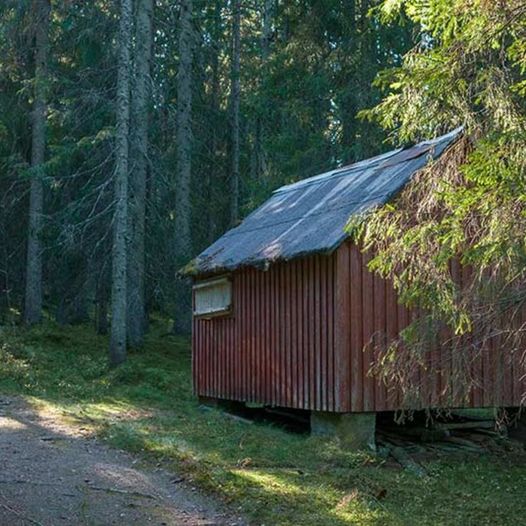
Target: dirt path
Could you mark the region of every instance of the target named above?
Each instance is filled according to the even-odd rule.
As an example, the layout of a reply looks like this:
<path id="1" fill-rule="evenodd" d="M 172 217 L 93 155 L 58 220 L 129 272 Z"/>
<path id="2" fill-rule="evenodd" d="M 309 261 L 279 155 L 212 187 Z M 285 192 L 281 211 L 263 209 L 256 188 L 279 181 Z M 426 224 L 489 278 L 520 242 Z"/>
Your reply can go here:
<path id="1" fill-rule="evenodd" d="M 92 438 L 83 437 L 79 431 L 60 423 L 50 415 L 42 416 L 21 399 L 0 397 L 0 526 L 44 526 L 67 525 L 77 526 L 138 525 L 241 525 L 244 521 L 220 511 L 218 505 L 188 486 L 177 477 L 162 470 L 139 467 L 139 462 L 132 455 L 112 449 Z"/>

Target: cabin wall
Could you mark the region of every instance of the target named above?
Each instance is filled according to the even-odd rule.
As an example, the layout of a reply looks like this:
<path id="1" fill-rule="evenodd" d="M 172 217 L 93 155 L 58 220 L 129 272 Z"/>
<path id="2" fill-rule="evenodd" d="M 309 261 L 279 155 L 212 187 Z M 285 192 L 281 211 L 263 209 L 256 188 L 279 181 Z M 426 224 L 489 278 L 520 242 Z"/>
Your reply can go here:
<path id="1" fill-rule="evenodd" d="M 336 260 L 334 256 L 314 256 L 300 260 L 272 265 L 268 271 L 247 268 L 232 273 L 232 312 L 230 316 L 207 319 L 193 318 L 193 376 L 195 393 L 200 396 L 268 404 L 278 406 L 326 411 L 342 411 L 337 389 L 337 377 L 347 374 L 339 369 L 335 359 L 335 274 Z"/>
<path id="2" fill-rule="evenodd" d="M 411 321 L 416 314 L 398 303 L 393 285 L 368 271 L 367 266 L 371 256 L 360 251 L 358 247 L 350 242 L 346 242 L 337 250 L 337 290 L 347 292 L 347 297 L 342 302 L 346 319 L 339 320 L 339 324 L 347 331 L 341 345 L 349 350 L 348 380 L 342 383 L 346 388 L 341 396 L 348 401 L 345 409 L 354 412 L 396 410 L 402 407 L 401 393 L 395 388 L 375 379 L 370 373 L 371 367 L 378 358 L 387 341 L 392 341 Z M 444 332 L 436 335 L 437 344 L 426 356 L 425 368 L 414 367 L 413 386 L 418 386 L 420 404 L 415 402 L 414 408 L 424 407 L 471 407 L 520 406 L 522 393 L 526 392 L 526 372 L 518 352 L 515 356 L 503 351 L 499 338 L 495 338 L 483 349 L 469 348 L 470 340 L 466 340 L 468 351 L 456 352 L 446 346 L 438 346 L 438 341 L 447 342 L 451 336 Z M 459 389 L 455 390 L 453 371 L 461 371 L 474 385 L 466 402 Z M 450 266 L 453 279 L 462 287 L 469 279 L 469 269 L 461 267 L 457 261 L 453 261 Z"/>
<path id="3" fill-rule="evenodd" d="M 248 268 L 232 273 L 233 300 L 231 315 L 208 318 L 193 318 L 193 377 L 195 393 L 200 396 L 319 411 L 358 412 L 396 410 L 401 408 L 402 397 L 398 391 L 373 377 L 369 371 L 385 345 L 410 323 L 413 313 L 399 303 L 392 285 L 367 270 L 369 257 L 347 241 L 331 256 L 316 256 L 273 265 L 266 271 Z M 483 352 L 454 353 L 438 345 L 427 354 L 426 369 L 415 367 L 413 385 L 418 385 L 422 405 L 428 407 L 453 407 L 518 406 L 526 389 L 525 373 L 520 357 L 502 351 L 496 337 Z M 453 380 L 451 373 L 453 369 L 465 371 L 475 384 L 468 401 L 451 398 L 452 389 L 445 389 Z M 469 278 L 468 271 L 453 261 L 451 268 L 454 278 L 461 284 Z M 441 333 L 436 338 L 445 341 L 450 337 Z"/>

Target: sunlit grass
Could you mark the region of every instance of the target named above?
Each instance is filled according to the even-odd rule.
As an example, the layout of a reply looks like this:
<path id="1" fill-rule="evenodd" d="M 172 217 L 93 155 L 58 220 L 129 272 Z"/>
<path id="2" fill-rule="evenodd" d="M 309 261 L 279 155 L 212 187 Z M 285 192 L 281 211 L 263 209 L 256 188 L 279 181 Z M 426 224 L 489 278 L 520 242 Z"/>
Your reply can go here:
<path id="1" fill-rule="evenodd" d="M 259 424 L 250 425 L 227 418 L 219 411 L 201 409 L 191 392 L 189 346 L 186 340 L 167 335 L 167 328 L 161 320 L 154 323 L 144 350 L 131 353 L 127 365 L 112 371 L 107 366 L 107 339 L 94 334 L 90 327 L 60 328 L 50 324 L 27 331 L 20 329 L 3 329 L 0 333 L 0 392 L 24 394 L 40 411 L 56 411 L 65 421 L 97 434 L 113 445 L 149 457 L 182 474 L 193 483 L 218 496 L 258 524 L 275 525 L 439 525 L 444 524 L 489 525 L 522 524 L 526 515 L 526 469 L 524 456 L 435 460 L 426 465 L 431 476 L 422 479 L 393 467 L 385 467 L 380 459 L 343 450 L 333 441 L 288 433 L 277 427 Z"/>

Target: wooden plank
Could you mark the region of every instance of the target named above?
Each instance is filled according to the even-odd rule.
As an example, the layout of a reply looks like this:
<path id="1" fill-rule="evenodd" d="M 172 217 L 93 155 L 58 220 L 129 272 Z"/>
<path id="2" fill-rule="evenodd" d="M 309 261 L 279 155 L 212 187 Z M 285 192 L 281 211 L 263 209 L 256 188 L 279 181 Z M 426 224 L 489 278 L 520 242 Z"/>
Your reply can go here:
<path id="1" fill-rule="evenodd" d="M 278 366 L 279 375 L 278 384 L 278 405 L 283 406 L 285 403 L 285 390 L 284 388 L 286 380 L 285 367 L 285 319 L 285 281 L 283 264 L 278 264 L 279 286 L 279 334 L 280 334 L 278 350 L 279 355 Z"/>
<path id="2" fill-rule="evenodd" d="M 353 244 L 350 248 L 350 280 L 351 286 L 348 292 L 350 296 L 351 356 L 351 411 L 364 411 L 363 394 L 363 317 L 362 294 L 362 256 L 358 248 Z"/>
<path id="3" fill-rule="evenodd" d="M 334 296 L 335 306 L 333 315 L 335 322 L 334 329 L 335 333 L 334 358 L 335 410 L 343 412 L 350 411 L 351 407 L 351 394 L 350 390 L 351 370 L 351 337 L 350 298 L 351 277 L 350 268 L 350 245 L 346 243 L 336 251 L 335 268 L 335 287 Z"/>
<path id="4" fill-rule="evenodd" d="M 204 344 L 205 353 L 204 351 L 205 369 L 205 395 L 211 396 L 212 392 L 211 384 L 212 386 L 211 369 L 210 364 L 211 360 L 210 341 L 208 323 L 206 320 L 202 320 L 205 339 L 204 340 L 205 346 Z"/>
<path id="5" fill-rule="evenodd" d="M 276 391 L 275 368 L 276 358 L 277 336 L 276 302 L 277 301 L 276 292 L 276 288 L 275 267 L 272 267 L 268 272 L 270 294 L 269 298 L 270 318 L 270 329 L 269 362 L 268 366 L 269 368 L 269 384 L 271 405 L 276 405 Z"/>
<path id="6" fill-rule="evenodd" d="M 373 278 L 374 296 L 374 329 L 374 347 L 373 360 L 376 365 L 379 361 L 386 342 L 386 291 L 385 282 L 378 274 L 374 274 Z M 386 405 L 385 386 L 381 379 L 376 376 L 374 377 L 375 395 L 375 411 L 386 411 Z"/>
<path id="7" fill-rule="evenodd" d="M 252 382 L 251 387 L 251 402 L 259 402 L 259 383 L 261 371 L 260 366 L 261 333 L 262 329 L 260 317 L 259 306 L 261 292 L 260 291 L 260 279 L 261 271 L 254 269 L 253 272 L 253 289 L 252 293 L 253 317 L 252 332 L 251 336 L 252 346 L 250 376 Z"/>
<path id="8" fill-rule="evenodd" d="M 316 371 L 316 328 L 315 305 L 315 271 L 314 258 L 309 258 L 308 272 L 309 274 L 309 324 L 308 330 L 309 334 L 309 381 L 310 403 L 310 408 L 314 410 L 317 406 L 316 385 L 315 379 Z"/>
<path id="9" fill-rule="evenodd" d="M 210 322 L 213 328 L 216 347 L 217 368 L 216 373 L 216 396 L 219 398 L 223 398 L 223 382 L 224 360 L 224 320 L 225 319 L 221 318 L 216 320 L 220 323 Z"/>
<path id="10" fill-rule="evenodd" d="M 309 354 L 310 344 L 309 321 L 309 273 L 309 267 L 308 260 L 304 260 L 301 262 L 302 270 L 302 325 L 302 338 L 303 346 L 302 350 L 303 362 L 303 390 L 304 408 L 306 409 L 311 407 L 310 387 L 310 367 Z"/>
<path id="11" fill-rule="evenodd" d="M 450 352 L 450 371 L 449 386 L 452 398 L 450 403 L 454 406 L 461 406 L 464 404 L 459 400 L 458 379 L 461 363 L 458 356 L 458 350 L 452 348 Z M 460 283 L 460 266 L 457 258 L 451 259 L 450 268 L 453 281 L 458 284 Z M 449 338 L 453 335 L 449 334 Z"/>
<path id="12" fill-rule="evenodd" d="M 205 320 L 207 335 L 207 356 L 208 378 L 208 394 L 213 397 L 215 396 L 215 380 L 216 362 L 215 343 L 213 337 L 212 329 L 212 325 L 209 320 Z"/>
<path id="13" fill-rule="evenodd" d="M 253 340 L 254 342 L 252 376 L 253 380 L 253 401 L 261 403 L 262 399 L 260 390 L 261 388 L 262 363 L 261 359 L 262 349 L 263 329 L 260 306 L 262 291 L 261 271 L 257 270 L 254 273 L 255 280 L 254 299 L 254 329 Z"/>
<path id="14" fill-rule="evenodd" d="M 285 332 L 285 345 L 284 349 L 285 365 L 285 395 L 284 399 L 286 407 L 291 407 L 292 403 L 292 391 L 293 387 L 292 382 L 292 349 L 293 345 L 291 328 L 292 322 L 292 297 L 293 293 L 292 288 L 292 266 L 291 263 L 284 265 L 284 270 L 286 283 L 285 290 L 286 312 L 284 328 Z"/>
<path id="15" fill-rule="evenodd" d="M 194 396 L 198 396 L 200 392 L 199 374 L 201 370 L 200 355 L 200 350 L 201 346 L 200 342 L 201 336 L 201 332 L 199 329 L 199 323 L 197 319 L 194 319 L 193 322 L 195 326 L 195 345 L 192 349 L 192 353 L 194 358 L 194 367 L 192 372 L 193 388 L 193 392 Z"/>
<path id="16" fill-rule="evenodd" d="M 322 293 L 321 289 L 322 273 L 321 269 L 320 256 L 315 256 L 314 261 L 316 272 L 315 312 L 316 326 L 316 405 L 316 409 L 319 411 L 323 410 L 323 392 L 322 364 L 323 360 L 322 353 L 322 328 L 323 322 L 321 318 L 322 316 L 322 304 L 321 297 Z"/>
<path id="17" fill-rule="evenodd" d="M 496 376 L 497 380 L 495 390 L 495 395 L 498 403 L 494 405 L 504 406 L 511 405 L 511 374 L 511 369 L 507 360 L 509 349 L 509 343 L 504 336 L 498 335 L 495 339 L 495 360 L 497 365 Z M 505 321 L 503 315 L 499 320 L 500 327 L 506 327 L 506 325 L 510 320 Z"/>
<path id="18" fill-rule="evenodd" d="M 493 366 L 491 356 L 491 349 L 487 343 L 482 347 L 483 359 L 483 406 L 487 407 L 491 407 L 493 404 Z"/>
<path id="19" fill-rule="evenodd" d="M 319 256 L 319 320 L 318 324 L 320 345 L 319 350 L 320 368 L 319 366 L 320 385 L 319 389 L 320 397 L 320 407 L 323 411 L 327 411 L 327 383 L 328 379 L 327 362 L 327 313 L 326 309 L 327 301 L 327 289 L 326 285 L 327 273 L 327 258 L 324 256 Z"/>
<path id="20" fill-rule="evenodd" d="M 304 365 L 303 344 L 303 275 L 302 277 L 303 270 L 302 261 L 298 260 L 296 267 L 296 304 L 295 308 L 296 316 L 296 340 L 297 344 L 296 348 L 297 352 L 296 384 L 297 398 L 297 403 L 299 408 L 305 408 L 304 387 L 304 374 L 303 369 Z"/>
<path id="21" fill-rule="evenodd" d="M 264 294 L 262 302 L 262 310 L 264 331 L 263 352 L 262 360 L 263 362 L 263 398 L 266 404 L 270 404 L 271 402 L 269 365 L 270 363 L 270 341 L 269 343 L 271 329 L 270 324 L 270 304 L 269 297 L 270 287 L 269 272 L 265 271 L 263 274 L 263 286 Z"/>
<path id="22" fill-rule="evenodd" d="M 248 270 L 243 270 L 243 291 L 242 300 L 243 310 L 241 318 L 242 324 L 242 336 L 243 344 L 240 356 L 240 362 L 242 366 L 241 373 L 241 401 L 248 401 L 248 356 L 250 347 L 249 346 L 249 323 L 250 319 L 249 300 L 249 279 Z"/>
<path id="23" fill-rule="evenodd" d="M 397 317 L 398 323 L 398 334 L 405 328 L 406 328 L 409 322 L 409 311 L 404 305 L 399 303 L 398 306 L 398 313 Z M 397 408 L 401 407 L 403 403 L 403 397 L 402 393 L 399 388 L 396 392 L 396 399 L 395 403 Z M 399 352 L 405 352 L 402 348 Z"/>
<path id="24" fill-rule="evenodd" d="M 211 363 L 210 342 L 208 324 L 206 320 L 203 321 L 203 327 L 205 335 L 205 351 L 204 355 L 205 363 L 205 396 L 211 396 L 212 392 L 212 388 L 211 387 L 212 383 L 210 361 Z"/>
<path id="25" fill-rule="evenodd" d="M 327 282 L 327 307 L 326 311 L 327 327 L 327 347 L 328 351 L 327 360 L 327 404 L 330 411 L 335 411 L 335 380 L 334 360 L 335 356 L 334 335 L 335 316 L 334 301 L 335 273 L 335 258 L 332 254 L 328 260 L 326 280 Z M 351 379 L 347 373 L 347 382 Z M 349 356 L 349 350 L 347 347 L 347 356 Z M 348 373 L 348 365 L 346 369 Z"/>
<path id="26" fill-rule="evenodd" d="M 238 356 L 238 362 L 236 367 L 237 371 L 236 378 L 236 382 L 238 386 L 238 400 L 245 400 L 245 373 L 247 349 L 247 308 L 246 304 L 247 290 L 247 275 L 244 269 L 239 276 L 240 301 L 239 302 L 239 328 L 240 338 Z"/>
<path id="27" fill-rule="evenodd" d="M 389 344 L 395 340 L 398 336 L 398 299 L 393 283 L 389 282 L 386 285 L 387 302 L 386 313 L 386 327 L 387 337 Z M 392 385 L 388 385 L 387 387 L 386 410 L 394 410 L 398 409 L 396 402 L 397 399 L 395 389 L 396 387 Z"/>
<path id="28" fill-rule="evenodd" d="M 245 352 L 245 307 L 244 303 L 245 295 L 245 281 L 244 276 L 245 274 L 242 270 L 237 277 L 237 283 L 238 293 L 237 291 L 238 304 L 236 308 L 236 321 L 237 341 L 234 379 L 236 386 L 235 390 L 236 396 L 236 400 L 243 400 L 243 356 Z"/>
<path id="29" fill-rule="evenodd" d="M 259 290 L 258 289 L 258 271 L 254 269 L 252 272 L 252 285 L 251 294 L 252 314 L 251 337 L 251 352 L 250 354 L 251 360 L 249 372 L 250 386 L 250 402 L 257 402 L 257 396 L 258 364 L 258 353 L 260 338 L 259 334 L 260 328 L 257 311 Z"/>
<path id="30" fill-rule="evenodd" d="M 374 290 L 372 273 L 367 269 L 367 265 L 371 258 L 370 252 L 362 254 L 363 267 L 362 272 L 362 300 L 363 316 L 362 320 L 363 334 L 363 395 L 363 405 L 364 411 L 373 411 L 375 406 L 375 384 L 374 380 L 370 375 L 370 369 L 374 359 L 372 347 L 373 347 L 373 327 L 374 319 L 373 298 Z"/>
<path id="31" fill-rule="evenodd" d="M 299 265 L 297 261 L 294 261 L 291 266 L 291 295 L 290 299 L 291 309 L 291 323 L 290 328 L 292 345 L 291 346 L 291 375 L 292 395 L 291 399 L 292 407 L 297 408 L 299 407 L 299 399 L 298 364 L 299 360 L 298 351 L 298 270 Z"/>
<path id="32" fill-rule="evenodd" d="M 288 300 L 290 283 L 288 275 L 289 265 L 285 264 L 281 264 L 281 268 L 283 283 L 282 297 L 283 303 L 283 312 L 281 328 L 282 332 L 281 360 L 282 368 L 282 385 L 281 405 L 287 407 L 291 404 L 288 403 L 289 387 L 289 364 L 290 360 L 289 356 L 290 346 L 289 337 L 290 333 L 289 329 L 290 325 L 290 304 Z"/>
<path id="33" fill-rule="evenodd" d="M 440 384 L 440 348 L 439 350 L 440 343 L 438 339 L 438 334 L 433 337 L 431 354 L 429 366 L 430 382 L 430 394 L 429 403 L 430 407 L 438 407 L 439 403 L 441 385 Z"/>
<path id="34" fill-rule="evenodd" d="M 193 353 L 195 356 L 195 364 L 193 372 L 193 394 L 197 397 L 200 393 L 201 386 L 199 376 L 202 369 L 200 357 L 201 351 L 201 339 L 202 333 L 200 329 L 198 320 L 194 320 L 195 326 L 196 327 L 195 332 L 196 344 L 193 349 Z"/>
<path id="35" fill-rule="evenodd" d="M 230 399 L 235 399 L 234 392 L 234 381 L 233 372 L 235 368 L 236 349 L 235 336 L 235 322 L 234 313 L 232 313 L 232 317 L 228 320 L 229 336 L 229 367 L 227 372 L 228 382 L 228 391 Z"/>
<path id="36" fill-rule="evenodd" d="M 421 373 L 421 366 L 418 362 L 413 365 L 415 366 L 410 376 L 410 381 L 412 385 L 416 387 L 415 394 L 416 400 L 415 405 L 415 409 L 423 409 L 423 405 L 422 401 L 425 400 L 426 394 L 425 390 L 426 386 L 426 382 L 422 382 Z M 414 323 L 418 321 L 422 314 L 421 309 L 415 308 L 410 310 L 409 314 L 411 323 Z"/>

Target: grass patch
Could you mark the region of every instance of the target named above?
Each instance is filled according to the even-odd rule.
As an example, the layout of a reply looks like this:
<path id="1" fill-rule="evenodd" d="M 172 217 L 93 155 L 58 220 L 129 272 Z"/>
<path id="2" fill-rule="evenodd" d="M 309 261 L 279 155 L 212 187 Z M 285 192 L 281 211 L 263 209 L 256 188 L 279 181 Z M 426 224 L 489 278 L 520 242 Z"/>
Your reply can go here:
<path id="1" fill-rule="evenodd" d="M 94 335 L 90 327 L 62 328 L 49 324 L 29 330 L 5 328 L 0 331 L 0 391 L 7 394 L 22 394 L 33 398 L 35 403 L 50 405 L 67 418 L 92 428 L 100 436 L 115 446 L 152 457 L 192 479 L 194 483 L 220 497 L 257 524 L 276 525 L 492 525 L 523 524 L 526 516 L 526 466 L 524 456 L 452 458 L 430 461 L 426 466 L 431 476 L 422 479 L 400 470 L 383 466 L 381 461 L 371 456 L 342 451 L 335 442 L 288 433 L 277 427 L 257 424 L 250 425 L 227 418 L 219 411 L 203 411 L 191 393 L 189 344 L 186 340 L 164 335 L 167 327 L 157 320 L 143 350 L 132 352 L 126 365 L 114 370 L 107 368 L 107 339 Z"/>

